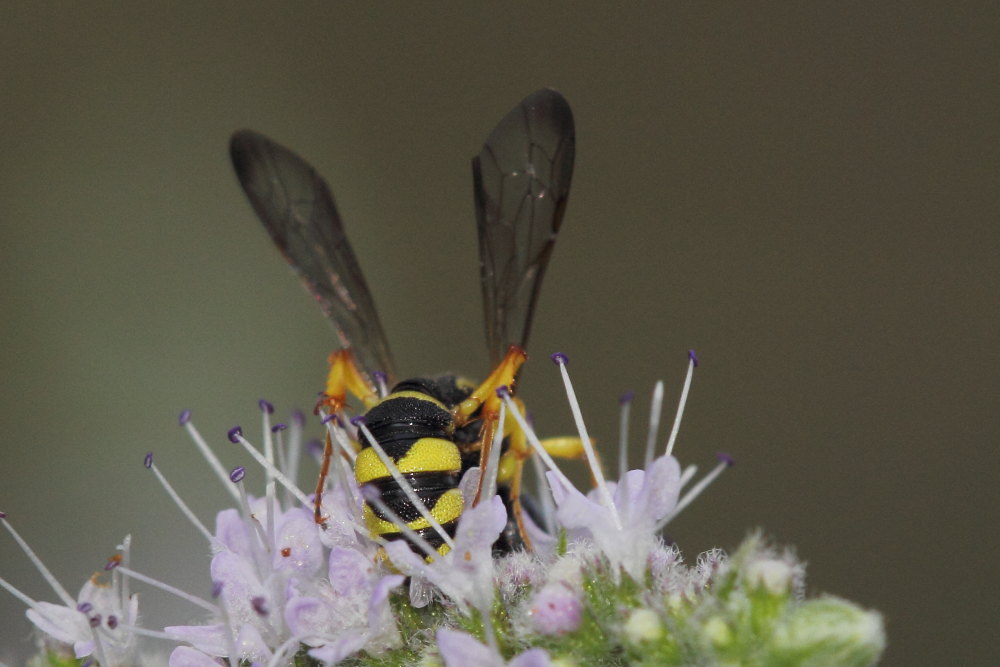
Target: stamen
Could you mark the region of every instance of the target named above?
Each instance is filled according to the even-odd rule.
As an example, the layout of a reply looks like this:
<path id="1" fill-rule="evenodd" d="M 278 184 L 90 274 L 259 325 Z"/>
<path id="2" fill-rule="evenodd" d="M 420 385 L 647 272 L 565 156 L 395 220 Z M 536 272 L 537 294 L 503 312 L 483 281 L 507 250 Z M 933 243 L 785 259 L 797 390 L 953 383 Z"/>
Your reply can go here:
<path id="1" fill-rule="evenodd" d="M 619 437 L 619 477 L 622 477 L 628 469 L 628 434 L 629 418 L 631 403 L 634 398 L 634 392 L 628 390 L 619 398 L 620 412 Z"/>
<path id="2" fill-rule="evenodd" d="M 118 623 L 118 627 L 131 634 L 144 636 L 152 638 L 177 642 L 177 638 L 164 632 L 152 630 L 124 623 Z"/>
<path id="3" fill-rule="evenodd" d="M 74 607 L 76 603 L 74 599 L 56 579 L 52 573 L 30 547 L 27 543 L 6 519 L 6 513 L 0 520 L 0 521 L 18 544 L 22 550 L 61 600 L 67 607 Z"/>
<path id="4" fill-rule="evenodd" d="M 401 474 L 395 464 L 382 447 L 375 439 L 365 424 L 362 415 L 351 419 L 351 424 L 356 426 L 364 436 L 376 453 L 397 484 L 404 492 L 410 502 L 450 548 L 454 549 L 455 545 L 450 535 L 446 533 L 441 525 L 431 514 L 426 506 L 416 493 L 411 485 Z"/>
<path id="5" fill-rule="evenodd" d="M 232 443 L 237 444 L 239 441 L 239 437 L 242 436 L 242 428 L 238 425 L 228 430 L 227 437 Z"/>
<path id="6" fill-rule="evenodd" d="M 327 427 L 328 431 L 332 434 L 341 446 L 342 453 L 346 455 L 352 464 L 356 461 L 357 453 L 350 444 L 349 437 L 343 422 L 337 415 L 328 415 L 323 418 L 323 422 Z"/>
<path id="7" fill-rule="evenodd" d="M 359 522 L 361 518 L 359 513 L 360 507 L 357 485 L 353 481 L 350 467 L 356 459 L 356 455 L 341 421 L 338 420 L 327 424 L 328 431 L 332 436 L 331 442 L 337 446 L 334 453 L 335 471 L 335 478 L 345 493 L 349 493 L 351 498 L 354 502 L 348 504 L 352 513 L 352 519 Z M 346 451 L 348 459 L 343 456 Z M 347 464 L 350 459 L 351 464 Z"/>
<path id="8" fill-rule="evenodd" d="M 483 481 L 486 485 L 484 489 L 487 493 L 481 498 L 490 499 L 497 493 L 497 480 L 504 430 L 506 408 L 505 404 L 500 402 L 497 424 L 485 470 Z M 496 390 L 497 395 L 502 397 L 501 392 L 506 392 L 509 396 L 509 390 L 505 385 Z"/>
<path id="9" fill-rule="evenodd" d="M 285 442 L 285 450 L 287 453 L 287 458 L 286 465 L 283 469 L 286 473 L 288 477 L 293 483 L 297 483 L 298 471 L 300 463 L 302 448 L 302 434 L 305 423 L 305 417 L 301 411 L 296 410 L 292 412 L 291 425 L 288 438 Z M 286 504 L 291 506 L 292 500 L 291 494 L 286 490 Z"/>
<path id="10" fill-rule="evenodd" d="M 652 462 L 661 419 L 664 390 L 664 382 L 658 381 L 655 385 L 651 400 L 650 411 L 650 419 L 645 452 L 644 467 L 648 468 Z"/>
<path id="11" fill-rule="evenodd" d="M 266 604 L 266 599 L 261 596 L 254 596 L 251 600 L 251 605 L 254 610 L 259 616 L 264 617 L 268 616 L 269 610 Z"/>
<path id="12" fill-rule="evenodd" d="M 683 488 L 694 476 L 698 470 L 698 466 L 694 464 L 691 464 L 683 469 L 680 479 L 680 488 Z"/>
<path id="13" fill-rule="evenodd" d="M 267 664 L 267 667 L 278 667 L 288 653 L 299 646 L 301 641 L 300 637 L 292 636 L 278 647 Z"/>
<path id="14" fill-rule="evenodd" d="M 694 368 L 698 366 L 699 361 L 693 349 L 688 351 L 689 363 L 686 377 L 679 402 L 677 412 L 667 446 L 665 455 L 670 456 L 679 430 L 681 421 L 686 404 L 689 391 L 693 375 Z"/>
<path id="15" fill-rule="evenodd" d="M 17 598 L 26 606 L 33 609 L 36 605 L 36 602 L 4 579 L 0 576 L 0 587 L 8 591 L 12 595 Z"/>
<path id="16" fill-rule="evenodd" d="M 240 504 L 244 519 L 244 525 L 252 527 L 253 531 L 257 538 L 259 546 L 269 553 L 271 552 L 268 541 L 260 522 L 253 513 L 250 506 L 248 497 L 244 486 L 242 482 L 245 476 L 245 468 L 242 466 L 237 466 L 230 474 L 230 478 L 237 487 L 240 500 Z M 259 567 L 260 565 L 260 554 L 255 550 L 254 555 Z M 249 534 L 248 539 L 253 539 Z"/>
<path id="17" fill-rule="evenodd" d="M 99 615 L 94 618 L 90 619 L 90 626 L 94 644 L 94 652 L 100 665 L 109 665 L 105 653 L 103 643 L 97 631 L 97 629 L 100 624 L 100 617 Z"/>
<path id="18" fill-rule="evenodd" d="M 267 512 L 266 519 L 266 531 L 268 551 L 272 552 L 275 539 L 275 517 L 277 510 L 275 494 L 275 485 L 273 477 L 269 470 L 275 467 L 273 436 L 270 426 L 270 416 L 274 410 L 273 405 L 261 398 L 258 402 L 262 412 L 262 431 L 264 435 L 264 456 L 271 465 L 265 472 L 265 492 Z"/>
<path id="19" fill-rule="evenodd" d="M 366 501 L 375 506 L 379 514 L 386 517 L 388 521 L 398 528 L 403 535 L 407 537 L 410 542 L 419 548 L 430 558 L 437 558 L 441 555 L 434 549 L 426 539 L 407 525 L 398 514 L 388 507 L 381 497 L 381 493 L 374 486 L 364 485 L 361 489 L 362 495 Z M 388 541 L 378 535 L 378 539 Z"/>
<path id="20" fill-rule="evenodd" d="M 219 612 L 219 607 L 197 596 L 188 593 L 171 585 L 135 571 L 125 566 L 120 566 L 119 571 L 126 575 L 126 578 L 131 578 L 147 584 L 185 600 L 209 612 L 214 614 Z"/>
<path id="21" fill-rule="evenodd" d="M 520 413 L 509 394 L 500 397 L 506 405 L 509 413 L 515 420 L 525 434 L 527 440 L 538 456 L 544 463 L 548 469 L 556 475 L 560 483 L 567 488 L 575 488 L 572 483 L 559 468 L 540 442 L 535 432 Z"/>
<path id="22" fill-rule="evenodd" d="M 265 470 L 269 470 L 274 477 L 275 480 L 289 490 L 298 501 L 307 507 L 311 505 L 311 501 L 285 474 L 278 470 L 243 437 L 241 431 L 237 431 L 238 427 L 230 430 L 231 435 L 230 438 L 233 442 L 240 444 Z"/>
<path id="23" fill-rule="evenodd" d="M 559 368 L 570 405 L 587 458 L 590 469 L 593 476 L 602 502 L 608 510 L 617 529 L 622 530 L 621 521 L 609 491 L 602 471 L 584 423 L 580 407 L 566 368 L 568 360 L 564 354 L 557 353 L 551 357 Z"/>
<path id="24" fill-rule="evenodd" d="M 203 535 L 209 543 L 214 546 L 217 545 L 217 541 L 176 492 L 153 462 L 152 452 L 148 452 L 144 461 L 144 465 L 152 471 L 169 496 L 188 519 Z"/>
<path id="25" fill-rule="evenodd" d="M 672 513 L 660 520 L 656 527 L 657 531 L 662 529 L 666 524 L 674 518 L 704 491 L 726 468 L 731 467 L 734 463 L 733 459 L 728 454 L 720 453 L 716 456 L 721 460 L 719 464 L 701 480 L 687 493 L 682 497 Z"/>
<path id="26" fill-rule="evenodd" d="M 384 398 L 388 395 L 387 376 L 383 371 L 373 371 L 372 377 L 376 384 L 380 398 Z"/>
<path id="27" fill-rule="evenodd" d="M 227 484 L 225 484 L 226 477 L 226 473 L 225 469 L 217 457 L 208 445 L 200 433 L 191 422 L 191 414 L 190 410 L 185 410 L 181 415 L 179 420 L 181 425 L 185 428 L 189 436 L 196 446 L 211 468 L 223 483 L 223 487 L 232 495 L 234 500 L 238 500 L 238 496 L 232 488 Z"/>
<path id="28" fill-rule="evenodd" d="M 224 633 L 226 640 L 226 645 L 229 656 L 237 656 L 235 629 L 232 623 L 231 617 L 225 603 L 225 598 L 220 598 L 224 586 L 223 582 L 213 582 L 212 591 L 213 597 L 220 600 L 218 608 L 224 629 Z"/>
<path id="29" fill-rule="evenodd" d="M 537 484 L 536 496 L 539 501 L 541 506 L 540 510 L 544 521 L 544 530 L 550 535 L 555 535 L 555 508 L 551 490 L 548 485 L 545 478 L 543 464 L 538 456 L 532 456 L 528 458 L 532 464 Z"/>
<path id="30" fill-rule="evenodd" d="M 120 592 L 120 603 L 122 610 L 129 610 L 128 600 L 130 596 L 128 579 L 122 575 L 121 570 L 117 570 L 113 576 L 119 581 L 117 581 Z M 130 563 L 130 558 L 131 534 L 127 534 L 123 539 L 122 543 L 116 547 L 121 551 L 119 563 L 127 568 Z"/>
<path id="31" fill-rule="evenodd" d="M 278 469 L 288 472 L 287 450 L 282 433 L 288 428 L 286 424 L 282 423 L 277 423 L 270 427 L 271 432 L 275 439 L 275 450 L 277 458 L 277 465 Z"/>

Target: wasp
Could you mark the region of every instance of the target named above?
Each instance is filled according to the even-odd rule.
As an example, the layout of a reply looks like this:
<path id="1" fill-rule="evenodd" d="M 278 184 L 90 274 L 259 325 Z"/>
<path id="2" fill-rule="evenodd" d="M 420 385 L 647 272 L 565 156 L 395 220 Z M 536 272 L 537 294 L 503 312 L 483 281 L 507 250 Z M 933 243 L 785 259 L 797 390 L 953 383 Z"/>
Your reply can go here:
<path id="1" fill-rule="evenodd" d="M 364 421 L 371 436 L 390 458 L 434 518 L 452 535 L 465 503 L 457 485 L 464 471 L 478 464 L 483 470 L 497 431 L 501 386 L 513 390 L 525 353 L 540 288 L 567 205 L 575 151 L 574 117 L 565 98 L 555 90 L 541 89 L 522 100 L 497 124 L 472 162 L 473 183 L 487 343 L 494 369 L 479 386 L 454 376 L 408 379 L 394 384 L 394 362 L 369 289 L 349 243 L 329 187 L 315 169 L 297 154 L 256 132 L 245 130 L 233 134 L 229 150 L 239 183 L 278 249 L 286 258 L 338 333 L 341 349 L 331 355 L 325 391 L 317 407 L 333 415 L 343 411 L 350 393 L 365 406 Z M 354 472 L 358 483 L 377 487 L 385 505 L 442 554 L 448 550 L 441 537 L 432 530 L 366 439 L 360 437 Z M 524 528 L 520 492 L 522 467 L 530 449 L 511 419 L 503 430 L 500 492 L 512 518 L 494 548 L 504 552 L 529 546 Z M 366 501 L 363 518 L 371 532 L 386 539 L 404 539 L 397 526 Z M 315 499 L 315 521 L 324 524 L 320 504 L 333 451 L 328 433 Z M 381 396 L 373 379 L 382 372 L 392 389 Z"/>

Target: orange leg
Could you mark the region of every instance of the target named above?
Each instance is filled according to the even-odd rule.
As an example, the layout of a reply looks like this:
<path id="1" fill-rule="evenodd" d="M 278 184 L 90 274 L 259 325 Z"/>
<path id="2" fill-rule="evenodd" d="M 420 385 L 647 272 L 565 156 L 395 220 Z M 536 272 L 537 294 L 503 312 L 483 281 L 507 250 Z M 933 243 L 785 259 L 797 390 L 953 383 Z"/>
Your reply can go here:
<path id="1" fill-rule="evenodd" d="M 348 392 L 361 400 L 367 410 L 378 402 L 379 397 L 372 383 L 357 367 L 349 348 L 345 348 L 332 353 L 329 357 L 330 368 L 324 394 L 317 403 L 315 412 L 324 411 L 331 416 L 340 412 L 345 408 Z M 324 451 L 315 493 L 314 510 L 314 519 L 317 524 L 325 525 L 326 519 L 321 512 L 322 495 L 325 487 L 333 452 L 333 447 L 330 435 L 326 433 Z"/>
<path id="2" fill-rule="evenodd" d="M 482 407 L 481 416 L 483 423 L 480 433 L 480 468 L 485 471 L 485 465 L 489 457 L 499 420 L 500 397 L 496 393 L 499 388 L 505 386 L 513 393 L 517 372 L 527 358 L 526 352 L 518 346 L 511 345 L 506 355 L 483 383 L 473 391 L 468 398 L 453 408 L 453 417 L 457 426 L 468 422 L 475 411 Z M 482 477 L 473 503 L 478 503 L 482 489 Z"/>

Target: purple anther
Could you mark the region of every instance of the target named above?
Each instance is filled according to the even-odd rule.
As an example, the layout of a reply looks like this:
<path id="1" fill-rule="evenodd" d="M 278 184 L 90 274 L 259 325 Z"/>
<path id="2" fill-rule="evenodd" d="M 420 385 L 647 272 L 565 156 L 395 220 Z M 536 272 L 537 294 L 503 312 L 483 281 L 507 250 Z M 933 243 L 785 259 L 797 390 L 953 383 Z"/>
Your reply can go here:
<path id="1" fill-rule="evenodd" d="M 501 398 L 505 398 L 510 396 L 510 388 L 506 385 L 502 385 L 496 389 L 496 395 Z"/>
<path id="2" fill-rule="evenodd" d="M 153 461 L 153 453 L 150 451 L 145 455 L 144 460 L 144 467 L 150 469 L 152 465 Z"/>
<path id="3" fill-rule="evenodd" d="M 217 598 L 220 596 L 224 586 L 223 582 L 219 581 L 214 581 L 212 585 L 211 594 L 213 598 Z"/>
<path id="4" fill-rule="evenodd" d="M 90 627 L 95 628 L 99 627 L 101 623 L 101 618 L 102 618 L 100 614 L 97 614 L 89 618 L 89 623 Z"/>
<path id="5" fill-rule="evenodd" d="M 331 422 L 331 421 L 335 421 L 338 419 L 337 418 L 336 414 L 328 414 L 322 418 L 321 422 L 325 425 Z"/>
<path id="6" fill-rule="evenodd" d="M 191 419 L 192 415 L 191 410 L 185 408 L 180 414 L 178 419 L 179 425 L 183 426 L 189 423 Z"/>
<path id="7" fill-rule="evenodd" d="M 274 410 L 273 404 L 262 398 L 258 402 L 260 409 L 267 414 L 273 414 Z"/>
<path id="8" fill-rule="evenodd" d="M 271 427 L 271 433 L 277 433 L 285 430 L 288 428 L 286 424 L 282 423 L 277 423 Z"/>
<path id="9" fill-rule="evenodd" d="M 688 355 L 689 359 L 693 364 L 696 368 L 699 364 L 699 361 L 694 349 L 688 349 Z"/>
<path id="10" fill-rule="evenodd" d="M 242 428 L 238 425 L 228 430 L 227 435 L 228 439 L 233 443 L 239 443 L 239 437 L 242 436 Z"/>
<path id="11" fill-rule="evenodd" d="M 118 618 L 114 615 L 109 615 L 106 621 L 108 628 L 114 630 L 118 625 Z"/>
<path id="12" fill-rule="evenodd" d="M 232 470 L 229 475 L 230 480 L 234 483 L 239 483 L 244 479 L 246 470 L 244 466 L 238 466 Z"/>
<path id="13" fill-rule="evenodd" d="M 727 453 L 723 452 L 719 452 L 715 455 L 719 461 L 725 463 L 729 467 L 734 466 L 735 462 L 732 456 Z"/>
<path id="14" fill-rule="evenodd" d="M 0 511 L 0 519 L 6 519 L 7 517 L 7 513 L 3 511 Z"/>
<path id="15" fill-rule="evenodd" d="M 76 609 L 81 612 L 85 614 L 93 609 L 93 605 L 88 602 L 82 602 L 77 605 Z"/>
<path id="16" fill-rule="evenodd" d="M 635 392 L 630 390 L 623 393 L 619 398 L 619 405 L 625 405 L 631 403 L 635 396 Z"/>
<path id="17" fill-rule="evenodd" d="M 324 444 L 320 440 L 316 439 L 310 439 L 306 444 L 306 448 L 308 452 L 314 455 L 321 454 L 324 449 Z"/>
<path id="18" fill-rule="evenodd" d="M 261 616 L 265 616 L 269 614 L 266 604 L 266 599 L 262 596 L 256 596 L 251 599 L 252 607 L 257 614 Z"/>
<path id="19" fill-rule="evenodd" d="M 113 570 L 121 565 L 121 556 L 113 556 L 107 561 L 104 567 L 104 570 L 107 571 Z"/>
<path id="20" fill-rule="evenodd" d="M 568 364 L 568 358 L 564 353 L 558 352 L 549 356 L 551 360 L 558 365 L 564 366 Z"/>
<path id="21" fill-rule="evenodd" d="M 293 422 L 299 426 L 304 426 L 306 419 L 306 415 L 300 410 L 296 409 L 292 411 L 291 415 Z"/>
<path id="22" fill-rule="evenodd" d="M 372 371 L 372 377 L 375 382 L 379 384 L 386 383 L 388 378 L 387 374 L 381 371 Z"/>
<path id="23" fill-rule="evenodd" d="M 350 419 L 350 424 L 357 427 L 366 423 L 366 419 L 363 415 L 359 415 Z"/>

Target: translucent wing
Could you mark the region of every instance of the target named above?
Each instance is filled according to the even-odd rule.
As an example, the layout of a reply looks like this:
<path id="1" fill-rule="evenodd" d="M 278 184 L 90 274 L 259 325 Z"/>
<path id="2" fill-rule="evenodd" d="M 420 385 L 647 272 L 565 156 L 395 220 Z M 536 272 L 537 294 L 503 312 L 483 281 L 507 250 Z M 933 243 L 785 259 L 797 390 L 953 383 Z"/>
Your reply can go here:
<path id="1" fill-rule="evenodd" d="M 342 346 L 351 347 L 358 365 L 368 372 L 380 370 L 393 377 L 393 362 L 370 293 L 345 233 L 332 196 L 326 183 L 312 167 L 295 153 L 255 132 L 244 130 L 234 133 L 230 143 L 230 152 L 237 176 L 253 207 L 276 245 L 300 277 L 327 317 L 336 326 Z"/>
<path id="2" fill-rule="evenodd" d="M 575 151 L 575 136 L 572 112 L 564 97 L 554 90 L 542 89 L 528 96 L 503 118 L 488 137 L 479 155 L 473 159 L 474 192 L 480 244 L 481 277 L 484 299 L 487 343 L 495 365 L 511 343 L 526 346 L 540 285 L 566 208 Z"/>

